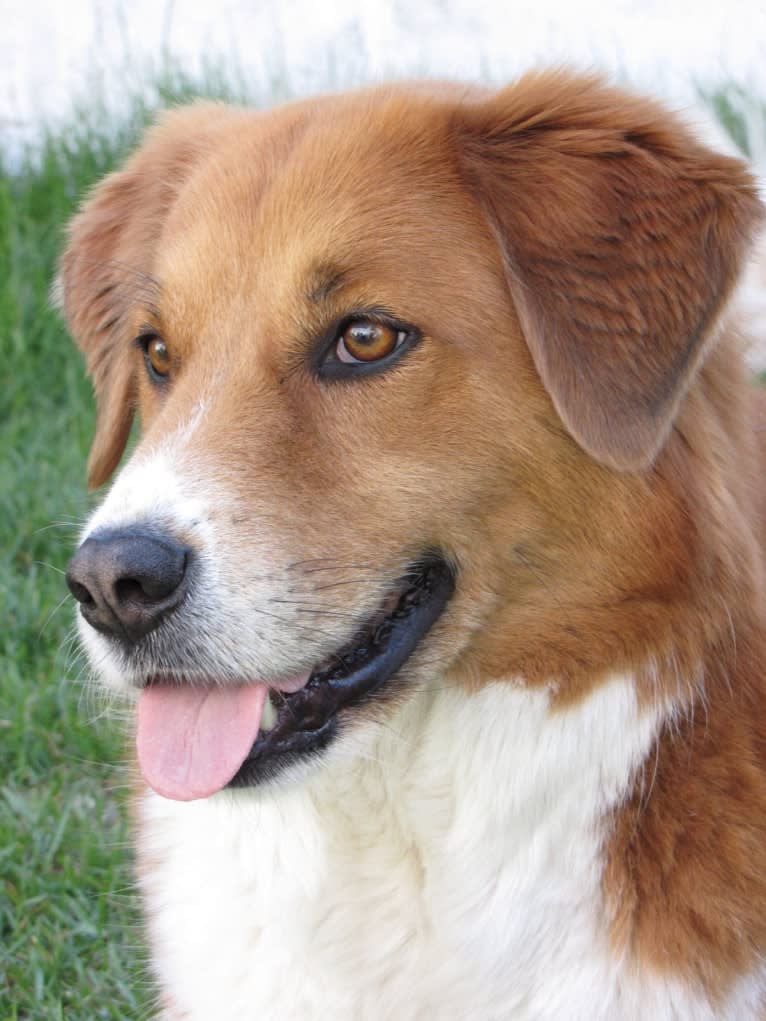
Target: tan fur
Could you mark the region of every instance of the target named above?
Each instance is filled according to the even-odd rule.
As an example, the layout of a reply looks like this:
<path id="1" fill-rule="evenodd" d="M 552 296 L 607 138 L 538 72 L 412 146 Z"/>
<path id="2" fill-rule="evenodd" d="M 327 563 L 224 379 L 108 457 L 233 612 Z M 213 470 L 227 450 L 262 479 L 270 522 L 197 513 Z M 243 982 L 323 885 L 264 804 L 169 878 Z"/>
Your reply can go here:
<path id="1" fill-rule="evenodd" d="M 755 187 L 741 162 L 709 152 L 660 107 L 593 80 L 562 74 L 534 75 L 495 95 L 400 86 L 300 103 L 266 114 L 202 105 L 167 115 L 124 169 L 98 186 L 72 225 L 62 270 L 67 317 L 94 379 L 100 417 L 89 470 L 93 485 L 104 482 L 118 462 L 137 400 L 147 449 L 190 417 L 201 394 L 214 394 L 194 442 L 243 503 L 267 493 L 304 556 L 388 565 L 433 543 L 452 551 L 461 569 L 448 634 L 441 639 L 448 677 L 477 686 L 510 676 L 538 686 L 555 680 L 561 706 L 584 697 L 614 672 L 634 672 L 644 699 L 670 699 L 676 708 L 627 805 L 615 815 L 604 880 L 615 950 L 660 973 L 693 977 L 717 997 L 766 954 L 766 749 L 763 411 L 744 372 L 734 321 L 721 317 L 761 214 Z M 379 306 L 420 327 L 424 341 L 385 374 L 342 385 L 318 381 L 308 368 L 308 351 L 333 319 L 361 306 Z M 167 394 L 152 389 L 132 340 L 146 323 L 163 335 L 175 363 Z"/>

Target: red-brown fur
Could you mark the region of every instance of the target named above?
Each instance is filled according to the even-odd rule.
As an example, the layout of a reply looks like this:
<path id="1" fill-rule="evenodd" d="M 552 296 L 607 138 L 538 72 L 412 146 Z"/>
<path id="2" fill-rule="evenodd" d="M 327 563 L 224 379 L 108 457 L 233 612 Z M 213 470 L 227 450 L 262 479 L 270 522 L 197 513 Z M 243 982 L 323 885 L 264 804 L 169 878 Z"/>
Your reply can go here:
<path id="1" fill-rule="evenodd" d="M 346 520 L 344 556 L 364 562 L 391 556 L 405 544 L 442 543 L 463 563 L 448 675 L 463 685 L 516 676 L 535 686 L 556 678 L 561 705 L 584 697 L 612 673 L 634 672 L 644 699 L 667 698 L 678 706 L 638 782 L 633 800 L 615 815 L 604 880 L 615 950 L 666 974 L 693 976 L 717 997 L 766 954 L 766 618 L 763 401 L 745 376 L 736 324 L 721 318 L 761 214 L 753 183 L 740 162 L 710 153 L 660 107 L 592 80 L 563 74 L 534 75 L 495 95 L 404 86 L 296 104 L 265 116 L 206 104 L 168 115 L 123 170 L 98 187 L 72 226 L 62 268 L 67 316 L 94 377 L 100 417 L 90 464 L 91 483 L 102 484 L 120 460 L 137 394 L 147 444 L 182 420 L 194 403 L 195 381 L 222 364 L 230 374 L 230 403 L 214 406 L 200 434 L 202 447 L 218 452 L 220 474 L 244 495 L 257 485 L 274 491 L 309 556 L 328 554 L 328 535 Z M 308 339 L 353 301 L 393 305 L 428 337 L 399 377 L 355 393 L 321 392 L 300 368 Z M 131 340 L 146 321 L 160 325 L 176 363 L 175 393 L 164 405 L 146 381 Z M 146 301 L 144 273 L 162 280 L 162 293 Z"/>

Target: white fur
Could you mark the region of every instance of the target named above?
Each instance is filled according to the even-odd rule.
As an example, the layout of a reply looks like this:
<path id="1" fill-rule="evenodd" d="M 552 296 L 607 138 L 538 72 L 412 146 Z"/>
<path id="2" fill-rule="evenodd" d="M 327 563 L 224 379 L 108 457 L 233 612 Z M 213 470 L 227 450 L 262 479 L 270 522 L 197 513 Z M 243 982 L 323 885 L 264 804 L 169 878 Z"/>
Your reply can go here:
<path id="1" fill-rule="evenodd" d="M 600 886 L 602 854 L 610 810 L 621 802 L 649 753 L 660 722 L 660 713 L 639 711 L 630 680 L 617 678 L 575 709 L 552 710 L 546 692 L 531 692 L 511 683 L 492 685 L 473 695 L 447 687 L 422 691 L 385 726 L 371 725 L 345 756 L 320 767 L 307 782 L 218 795 L 206 801 L 180 804 L 147 793 L 142 803 L 141 852 L 153 865 L 143 876 L 156 970 L 188 1021 L 371 1019 L 466 1021 L 742 1021 L 756 1018 L 757 986 L 752 981 L 733 991 L 729 1002 L 714 1009 L 684 985 L 632 972 L 610 952 Z"/>

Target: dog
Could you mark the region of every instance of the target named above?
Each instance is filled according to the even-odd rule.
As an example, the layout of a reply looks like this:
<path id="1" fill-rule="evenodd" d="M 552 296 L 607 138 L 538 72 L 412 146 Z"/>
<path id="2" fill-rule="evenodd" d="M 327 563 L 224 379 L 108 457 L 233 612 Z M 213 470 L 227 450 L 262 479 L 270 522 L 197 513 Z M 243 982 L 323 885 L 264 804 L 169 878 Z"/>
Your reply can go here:
<path id="1" fill-rule="evenodd" d="M 124 167 L 97 185 L 71 223 L 59 273 L 64 313 L 93 379 L 98 411 L 88 479 L 97 488 L 116 470 L 138 411 L 142 437 L 88 524 L 67 572 L 84 644 L 105 688 L 134 705 L 136 862 L 163 1021 L 245 1021 L 252 1018 L 477 1021 L 747 1021 L 766 1018 L 766 542 L 764 399 L 746 370 L 747 317 L 738 309 L 737 286 L 763 216 L 754 181 L 742 161 L 711 151 L 664 106 L 591 77 L 560 70 L 532 73 L 500 91 L 408 82 L 295 102 L 266 113 L 204 102 L 166 113 Z"/>

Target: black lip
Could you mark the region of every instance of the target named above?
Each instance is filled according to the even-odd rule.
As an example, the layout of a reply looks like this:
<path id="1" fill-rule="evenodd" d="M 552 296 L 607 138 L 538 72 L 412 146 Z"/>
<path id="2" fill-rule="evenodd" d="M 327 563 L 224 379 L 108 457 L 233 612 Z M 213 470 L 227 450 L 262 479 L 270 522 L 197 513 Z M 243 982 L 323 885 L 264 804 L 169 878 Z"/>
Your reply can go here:
<path id="1" fill-rule="evenodd" d="M 404 664 L 444 610 L 455 588 L 455 573 L 441 553 L 429 553 L 411 567 L 406 576 L 410 583 L 400 597 L 396 607 L 375 629 L 359 634 L 334 660 L 332 664 L 315 671 L 304 688 L 292 694 L 279 694 L 276 723 L 270 731 L 260 733 L 248 756 L 230 783 L 230 787 L 250 786 L 272 777 L 289 765 L 305 757 L 319 754 L 331 741 L 338 731 L 340 713 L 380 696 L 393 687 L 387 684 Z"/>

